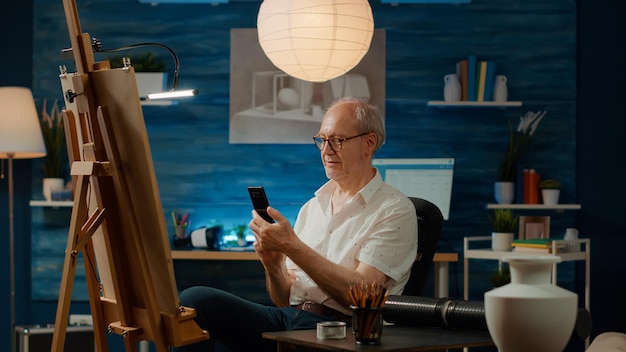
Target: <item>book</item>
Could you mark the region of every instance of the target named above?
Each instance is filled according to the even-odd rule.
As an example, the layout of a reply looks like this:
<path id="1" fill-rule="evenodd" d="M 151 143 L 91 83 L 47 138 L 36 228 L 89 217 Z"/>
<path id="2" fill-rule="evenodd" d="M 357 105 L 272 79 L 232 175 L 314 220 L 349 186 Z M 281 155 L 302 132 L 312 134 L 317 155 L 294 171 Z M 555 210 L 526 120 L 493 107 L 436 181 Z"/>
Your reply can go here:
<path id="1" fill-rule="evenodd" d="M 519 253 L 523 253 L 550 254 L 552 253 L 552 247 L 544 248 L 528 247 L 518 246 L 513 248 L 513 252 Z M 556 253 L 560 253 L 561 251 L 561 247 L 557 247 L 556 249 Z"/>
<path id="2" fill-rule="evenodd" d="M 487 61 L 487 67 L 485 80 L 484 97 L 484 101 L 493 101 L 493 96 L 495 77 L 496 65 L 494 61 Z"/>
<path id="3" fill-rule="evenodd" d="M 528 179 L 529 180 L 528 185 L 528 204 L 540 204 L 540 192 L 539 188 L 540 178 L 540 174 L 534 169 L 530 169 Z"/>
<path id="4" fill-rule="evenodd" d="M 468 55 L 468 60 L 467 58 L 468 64 L 468 101 L 476 101 L 476 92 L 477 70 L 477 59 L 476 55 L 470 54 L 472 55 Z"/>
<path id="5" fill-rule="evenodd" d="M 516 248 L 520 247 L 531 248 L 541 248 L 546 249 L 552 247 L 552 242 L 558 239 L 552 238 L 534 238 L 532 239 L 517 239 L 512 241 L 512 246 Z M 558 247 L 563 247 L 560 243 Z"/>
<path id="6" fill-rule="evenodd" d="M 523 192 L 522 203 L 525 204 L 529 204 L 529 192 L 530 188 L 529 187 L 530 185 L 529 170 L 528 168 L 524 168 L 522 172 L 523 176 L 522 185 Z"/>
<path id="7" fill-rule="evenodd" d="M 485 89 L 487 70 L 487 62 L 485 61 L 479 61 L 478 64 L 477 73 L 478 77 L 477 84 L 477 98 L 476 100 L 480 102 L 485 101 L 484 96 L 485 98 Z"/>
<path id="8" fill-rule="evenodd" d="M 520 204 L 524 204 L 524 170 L 526 170 L 523 165 L 519 164 L 517 166 L 516 182 L 515 187 L 515 203 Z"/>
<path id="9" fill-rule="evenodd" d="M 458 62 L 457 63 L 457 74 L 461 83 L 462 101 L 468 101 L 468 61 L 469 60 L 465 59 Z"/>

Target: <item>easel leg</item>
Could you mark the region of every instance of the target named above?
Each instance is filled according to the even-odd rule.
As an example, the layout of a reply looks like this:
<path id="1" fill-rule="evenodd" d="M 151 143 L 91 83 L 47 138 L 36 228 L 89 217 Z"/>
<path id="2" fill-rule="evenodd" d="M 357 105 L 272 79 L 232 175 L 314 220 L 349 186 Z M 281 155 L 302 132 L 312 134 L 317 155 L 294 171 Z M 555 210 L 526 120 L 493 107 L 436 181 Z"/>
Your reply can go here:
<path id="1" fill-rule="evenodd" d="M 74 203 L 67 244 L 65 255 L 63 271 L 55 322 L 55 327 L 51 349 L 52 352 L 63 352 L 71 301 L 77 261 L 79 253 L 75 249 L 75 245 L 78 241 L 79 227 L 79 223 L 78 219 L 86 219 L 87 215 L 84 204 L 81 204 L 81 199 L 84 199 L 87 191 L 87 182 L 88 178 L 84 176 L 79 176 L 76 187 L 76 194 L 79 195 Z"/>

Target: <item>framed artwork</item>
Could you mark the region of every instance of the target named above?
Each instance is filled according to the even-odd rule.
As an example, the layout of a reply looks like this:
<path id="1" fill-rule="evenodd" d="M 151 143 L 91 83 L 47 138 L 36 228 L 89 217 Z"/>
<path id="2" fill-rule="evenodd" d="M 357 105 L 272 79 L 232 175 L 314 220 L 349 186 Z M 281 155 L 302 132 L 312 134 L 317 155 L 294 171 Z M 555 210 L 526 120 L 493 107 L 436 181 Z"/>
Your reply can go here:
<path id="1" fill-rule="evenodd" d="M 519 239 L 549 238 L 550 229 L 550 216 L 520 216 L 519 223 Z"/>
<path id="2" fill-rule="evenodd" d="M 258 36 L 256 28 L 232 28 L 231 32 L 229 144 L 263 143 L 268 144 L 310 144 L 314 135 L 318 133 L 324 113 L 332 101 L 340 97 L 349 96 L 362 99 L 374 106 L 385 120 L 385 85 L 386 80 L 385 43 L 385 29 L 375 29 L 369 51 L 358 64 L 350 72 L 324 83 L 307 82 L 290 76 L 279 70 L 266 56 L 258 42 Z"/>

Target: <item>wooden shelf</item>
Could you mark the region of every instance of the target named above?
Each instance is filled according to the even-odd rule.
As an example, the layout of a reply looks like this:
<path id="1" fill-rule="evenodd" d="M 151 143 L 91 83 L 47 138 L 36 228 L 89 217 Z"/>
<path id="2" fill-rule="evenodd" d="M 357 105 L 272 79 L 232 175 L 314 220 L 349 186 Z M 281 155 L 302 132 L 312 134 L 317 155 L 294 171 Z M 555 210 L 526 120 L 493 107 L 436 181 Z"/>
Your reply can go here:
<path id="1" fill-rule="evenodd" d="M 580 210 L 582 205 L 578 204 L 558 204 L 554 205 L 536 204 L 488 204 L 486 209 L 506 209 L 529 210 L 558 210 Z"/>
<path id="2" fill-rule="evenodd" d="M 490 107 L 499 108 L 514 107 L 518 107 L 522 106 L 522 102 L 520 101 L 494 102 L 494 101 L 481 102 L 475 101 L 459 101 L 455 102 L 439 101 L 428 101 L 426 106 L 432 107 L 447 108 L 445 107 L 456 108 L 479 107 Z"/>
<path id="3" fill-rule="evenodd" d="M 73 201 L 57 201 L 35 200 L 31 200 L 30 202 L 30 206 L 33 207 L 51 207 L 55 208 L 60 207 L 72 207 L 73 205 Z"/>
<path id="4" fill-rule="evenodd" d="M 172 259 L 197 260 L 258 260 L 258 255 L 253 251 L 220 251 L 198 250 L 172 250 Z"/>

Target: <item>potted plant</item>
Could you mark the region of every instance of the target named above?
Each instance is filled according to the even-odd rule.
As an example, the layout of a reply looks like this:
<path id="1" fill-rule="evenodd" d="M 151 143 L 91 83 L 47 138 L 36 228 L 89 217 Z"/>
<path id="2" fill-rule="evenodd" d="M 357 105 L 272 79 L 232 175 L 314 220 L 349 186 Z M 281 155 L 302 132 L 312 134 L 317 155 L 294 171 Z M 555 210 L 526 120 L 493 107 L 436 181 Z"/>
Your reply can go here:
<path id="1" fill-rule="evenodd" d="M 155 93 L 164 91 L 167 84 L 167 67 L 162 59 L 153 53 L 148 52 L 139 55 L 131 56 L 115 56 L 108 59 L 111 68 L 119 68 L 124 67 L 123 60 L 124 57 L 129 58 L 131 64 L 134 69 L 140 98 L 145 98 L 148 93 Z"/>
<path id="2" fill-rule="evenodd" d="M 489 219 L 492 225 L 492 250 L 497 251 L 510 251 L 512 247 L 512 243 L 515 229 L 517 228 L 519 221 L 519 215 L 515 214 L 511 209 L 494 209 L 492 213 L 489 215 Z"/>
<path id="3" fill-rule="evenodd" d="M 547 179 L 542 181 L 541 181 L 539 186 L 541 190 L 542 195 L 543 203 L 547 205 L 554 205 L 558 204 L 559 194 L 560 196 L 560 190 L 562 185 L 561 182 L 555 179 Z"/>
<path id="4" fill-rule="evenodd" d="M 58 102 L 56 99 L 49 113 L 47 109 L 47 101 L 44 100 L 41 112 L 40 123 L 45 146 L 46 146 L 47 154 L 44 160 L 43 171 L 44 171 L 43 188 L 44 197 L 49 201 L 52 200 L 52 192 L 64 190 L 65 184 L 65 179 L 67 175 L 67 152 L 62 113 L 58 106 Z"/>
<path id="5" fill-rule="evenodd" d="M 513 130 L 511 122 L 509 120 L 509 138 L 506 150 L 498 165 L 498 173 L 497 180 L 494 186 L 495 198 L 499 204 L 511 204 L 514 198 L 514 193 L 517 171 L 517 166 L 521 156 L 528 146 L 539 123 L 545 115 L 547 110 L 535 112 L 528 112 L 522 117 L 516 131 Z"/>
<path id="6" fill-rule="evenodd" d="M 507 284 L 511 282 L 510 270 L 508 267 L 503 265 L 496 270 L 490 274 L 488 278 L 494 288 L 502 286 Z"/>

